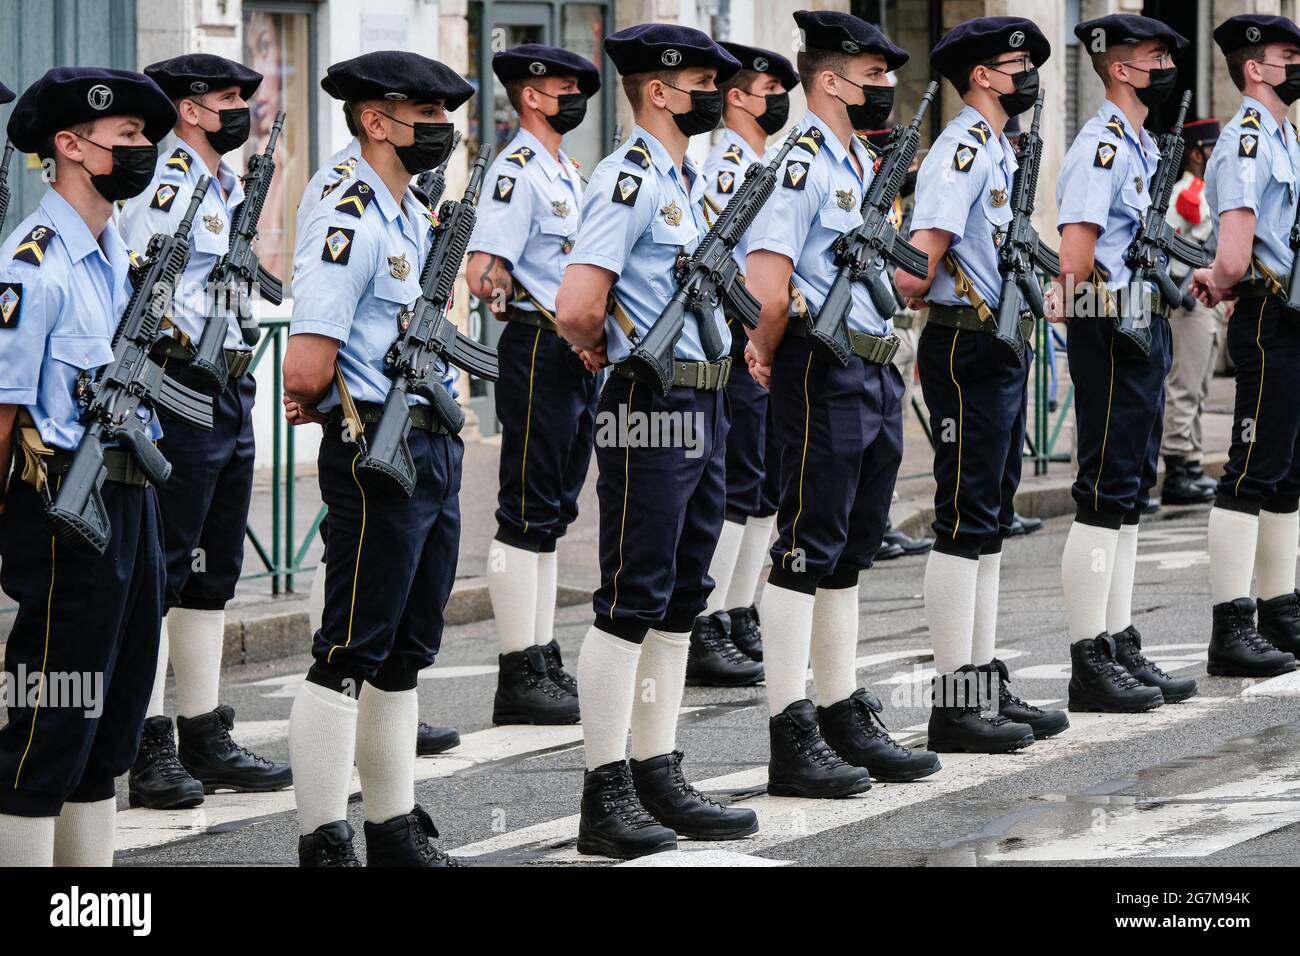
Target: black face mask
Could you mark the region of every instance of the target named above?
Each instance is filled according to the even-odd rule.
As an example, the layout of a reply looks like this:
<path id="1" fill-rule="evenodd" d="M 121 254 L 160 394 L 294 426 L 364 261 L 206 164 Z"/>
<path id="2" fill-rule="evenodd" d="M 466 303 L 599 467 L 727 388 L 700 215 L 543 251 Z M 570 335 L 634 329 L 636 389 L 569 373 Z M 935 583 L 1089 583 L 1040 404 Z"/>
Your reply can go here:
<path id="1" fill-rule="evenodd" d="M 1014 74 L 1010 74 L 995 68 L 989 68 L 999 73 L 1013 77 L 1013 91 L 1009 93 L 1000 93 L 998 97 L 1000 105 L 1008 117 L 1018 115 L 1033 106 L 1038 96 L 1040 85 L 1039 74 L 1037 68 Z"/>
<path id="2" fill-rule="evenodd" d="M 858 87 L 864 93 L 864 102 L 860 104 L 851 104 L 843 101 L 851 125 L 854 130 L 874 130 L 885 126 L 893 108 L 895 92 L 893 86 L 874 86 L 857 84 L 839 74 L 835 74 L 847 83 Z"/>
<path id="3" fill-rule="evenodd" d="M 789 97 L 787 93 L 766 94 L 765 98 L 765 111 L 754 118 L 762 131 L 769 135 L 776 133 L 786 124 L 789 113 Z"/>
<path id="4" fill-rule="evenodd" d="M 1174 90 L 1177 82 L 1178 72 L 1177 68 L 1163 68 L 1144 71 L 1134 67 L 1129 67 L 1140 72 L 1146 72 L 1149 78 L 1149 86 L 1142 88 L 1134 88 L 1138 100 L 1149 109 L 1153 108 L 1167 100 Z"/>
<path id="5" fill-rule="evenodd" d="M 1265 64 L 1272 66 L 1284 66 L 1286 77 L 1279 83 L 1273 86 L 1274 91 L 1282 102 L 1288 106 L 1300 98 L 1300 64 Z"/>
<path id="6" fill-rule="evenodd" d="M 572 93 L 553 95 L 533 88 L 539 94 L 557 100 L 558 110 L 556 114 L 544 116 L 553 130 L 562 135 L 578 127 L 585 118 L 588 103 L 586 95 L 582 93 Z"/>
<path id="7" fill-rule="evenodd" d="M 79 138 L 112 153 L 112 171 L 107 174 L 89 174 L 91 184 L 102 197 L 111 203 L 132 198 L 140 194 L 152 181 L 158 157 L 157 147 L 153 145 L 139 146 L 115 145 L 110 149 L 83 137 Z"/>
<path id="8" fill-rule="evenodd" d="M 684 113 L 674 113 L 669 109 L 679 130 L 688 137 L 709 132 L 716 128 L 721 120 L 723 108 L 723 95 L 721 91 L 706 91 L 696 90 L 688 91 L 672 86 L 671 88 L 688 93 L 691 99 L 691 109 Z"/>
<path id="9" fill-rule="evenodd" d="M 248 107 L 214 110 L 196 101 L 191 101 L 201 108 L 218 114 L 221 127 L 216 131 L 203 131 L 209 143 L 219 154 L 226 154 L 242 146 L 248 140 L 251 129 L 251 115 Z"/>
<path id="10" fill-rule="evenodd" d="M 410 175 L 416 175 L 440 166 L 452 152 L 455 132 L 453 124 L 421 122 L 410 124 L 389 116 L 395 122 L 414 129 L 414 139 L 412 144 L 401 146 L 394 144 L 393 148 L 404 168 Z"/>

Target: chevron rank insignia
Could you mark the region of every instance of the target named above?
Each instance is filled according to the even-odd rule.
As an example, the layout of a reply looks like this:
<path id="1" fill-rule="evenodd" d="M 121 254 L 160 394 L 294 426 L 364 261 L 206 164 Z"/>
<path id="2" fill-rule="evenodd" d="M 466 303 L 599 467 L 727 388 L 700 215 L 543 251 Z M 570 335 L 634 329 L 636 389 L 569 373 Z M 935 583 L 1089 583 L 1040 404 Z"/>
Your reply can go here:
<path id="1" fill-rule="evenodd" d="M 346 175 L 352 173 L 355 169 L 357 161 L 355 158 L 349 158 L 337 164 L 333 168 L 334 171 L 342 175 Z"/>
<path id="2" fill-rule="evenodd" d="M 52 239 L 56 233 L 50 226 L 36 226 L 15 249 L 13 256 L 15 260 L 39 266 L 43 263 L 45 253 Z"/>
<path id="3" fill-rule="evenodd" d="M 981 145 L 986 144 L 991 136 L 991 130 L 985 122 L 981 120 L 974 125 L 968 128 L 967 132 L 978 138 Z"/>
<path id="4" fill-rule="evenodd" d="M 615 183 L 612 198 L 614 202 L 630 206 L 635 206 L 642 184 L 641 177 L 625 172 Z"/>
<path id="5" fill-rule="evenodd" d="M 165 163 L 165 167 L 178 169 L 184 173 L 188 173 L 192 159 L 191 155 L 182 148 L 178 147 L 171 155 Z"/>
<path id="6" fill-rule="evenodd" d="M 800 146 L 816 156 L 819 152 L 824 138 L 820 128 L 814 127 L 804 134 L 797 140 L 796 145 Z"/>
<path id="7" fill-rule="evenodd" d="M 336 209 L 348 215 L 360 218 L 374 198 L 374 193 L 371 187 L 363 181 L 357 181 L 347 190 L 336 205 Z"/>
<path id="8" fill-rule="evenodd" d="M 158 187 L 150 204 L 150 208 L 162 211 L 169 210 L 175 199 L 178 193 L 178 189 L 171 184 L 164 182 Z"/>
<path id="9" fill-rule="evenodd" d="M 502 175 L 497 180 L 494 192 L 494 197 L 498 202 L 508 203 L 512 200 L 516 179 Z"/>
<path id="10" fill-rule="evenodd" d="M 719 172 L 717 180 L 717 190 L 719 194 L 729 194 L 733 191 L 735 182 L 735 174 L 729 171 L 724 170 Z"/>
<path id="11" fill-rule="evenodd" d="M 0 287 L 0 330 L 17 329 L 21 316 L 22 283 L 2 283 Z"/>
<path id="12" fill-rule="evenodd" d="M 1242 134 L 1239 139 L 1239 156 L 1244 157 L 1253 158 L 1257 155 L 1258 137 L 1252 134 Z"/>
<path id="13" fill-rule="evenodd" d="M 530 147 L 524 146 L 514 152 L 506 156 L 505 160 L 514 164 L 520 168 L 522 168 L 533 158 L 534 152 Z"/>
<path id="14" fill-rule="evenodd" d="M 737 164 L 741 164 L 743 158 L 740 147 L 734 143 L 730 143 L 722 155 L 721 159 Z"/>
<path id="15" fill-rule="evenodd" d="M 1112 144 L 1101 140 L 1098 144 L 1094 159 L 1094 166 L 1105 169 L 1111 169 L 1115 158 L 1117 154 L 1117 148 Z"/>
<path id="16" fill-rule="evenodd" d="M 1122 138 L 1125 134 L 1125 128 L 1122 121 L 1118 115 L 1111 115 L 1105 126 L 1106 129 L 1115 133 L 1115 135 Z"/>
<path id="17" fill-rule="evenodd" d="M 1255 108 L 1249 107 L 1245 109 L 1245 114 L 1241 122 L 1241 126 L 1245 128 L 1253 128 L 1257 130 L 1261 129 L 1261 119 L 1259 111 Z"/>
<path id="18" fill-rule="evenodd" d="M 963 172 L 968 172 L 972 166 L 978 153 L 978 149 L 972 146 L 961 144 L 954 153 L 953 165 L 954 169 Z"/>
<path id="19" fill-rule="evenodd" d="M 638 138 L 632 145 L 628 147 L 624 158 L 631 161 L 642 169 L 648 169 L 651 163 L 651 159 L 646 142 L 642 138 Z"/>
<path id="20" fill-rule="evenodd" d="M 791 160 L 786 163 L 783 180 L 783 185 L 788 188 L 802 190 L 806 185 L 808 169 L 808 164 L 802 161 Z"/>
<path id="21" fill-rule="evenodd" d="M 350 251 L 355 233 L 355 230 L 339 227 L 332 227 L 326 237 L 321 257 L 322 261 L 338 264 L 346 264 L 350 256 Z"/>

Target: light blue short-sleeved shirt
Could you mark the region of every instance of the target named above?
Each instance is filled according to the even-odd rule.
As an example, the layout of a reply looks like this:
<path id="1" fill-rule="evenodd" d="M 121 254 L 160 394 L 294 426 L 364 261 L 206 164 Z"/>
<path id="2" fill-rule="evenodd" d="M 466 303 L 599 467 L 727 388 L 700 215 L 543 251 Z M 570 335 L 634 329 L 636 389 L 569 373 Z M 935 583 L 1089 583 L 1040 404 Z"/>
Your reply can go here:
<path id="1" fill-rule="evenodd" d="M 337 359 L 352 397 L 357 402 L 383 402 L 392 383 L 384 371 L 384 356 L 399 334 L 398 318 L 420 295 L 419 277 L 428 249 L 432 216 L 409 187 L 398 203 L 373 169 L 362 157 L 353 173 L 330 194 L 329 200 L 318 204 L 297 239 L 292 287 L 293 307 L 290 334 L 310 333 L 331 337 L 342 343 Z M 453 395 L 453 370 L 441 362 L 434 374 Z M 337 389 L 332 388 L 318 408 L 327 412 L 339 404 Z M 424 403 L 424 399 L 410 398 L 410 404 Z"/>
<path id="2" fill-rule="evenodd" d="M 998 252 L 1012 218 L 1010 199 L 1013 178 L 1018 167 L 1014 150 L 1004 135 L 994 138 L 988 121 L 973 106 L 966 105 L 942 131 L 919 169 L 910 230 L 938 229 L 954 235 L 949 250 L 973 283 L 979 295 L 995 309 L 1000 299 L 1002 280 L 998 268 Z M 925 300 L 937 304 L 967 307 L 970 303 L 955 293 L 955 280 L 941 264 Z"/>
<path id="3" fill-rule="evenodd" d="M 763 161 L 742 137 L 730 131 L 724 130 L 724 136 L 714 145 L 703 166 L 706 198 L 720 211 L 725 208 L 744 181 L 746 173 L 752 164 Z M 733 249 L 733 256 L 743 271 L 748 250 L 748 230 Z M 706 213 L 706 220 L 711 223 L 716 219 L 717 214 L 710 209 Z"/>
<path id="4" fill-rule="evenodd" d="M 847 149 L 815 113 L 808 111 L 798 125 L 804 133 L 780 172 L 777 187 L 748 230 L 748 253 L 764 249 L 788 257 L 794 265 L 793 281 L 814 314 L 819 310 L 835 276 L 834 245 L 841 235 L 862 225 L 861 204 L 874 174 L 875 153 L 862 140 L 855 136 Z M 873 306 L 864 283 L 853 282 L 850 328 L 873 335 L 886 335 L 892 330 L 892 318 L 881 316 Z M 862 167 L 862 176 L 855 170 L 849 157 L 850 149 Z"/>
<path id="5" fill-rule="evenodd" d="M 1160 158 L 1157 146 L 1146 129 L 1133 130 L 1115 103 L 1105 99 L 1098 111 L 1080 130 L 1063 163 L 1057 186 L 1058 230 L 1071 223 L 1091 223 L 1100 229 L 1094 256 L 1097 263 L 1109 272 L 1109 288 L 1115 289 L 1128 283 L 1132 271 L 1125 263 L 1125 253 L 1141 225 L 1142 218 L 1151 204 L 1150 184 Z"/>
<path id="6" fill-rule="evenodd" d="M 34 211 L 0 244 L 0 403 L 26 406 L 47 446 L 73 451 L 84 433 L 75 392 L 78 378 L 109 363 L 113 357 L 112 338 L 131 295 L 129 252 L 111 219 L 97 241 L 83 219 L 59 193 L 49 188 Z M 154 438 L 162 434 L 155 417 L 150 430 Z"/>
<path id="7" fill-rule="evenodd" d="M 555 297 L 577 235 L 584 186 L 575 166 L 561 150 L 558 162 L 533 134 L 522 128 L 489 168 L 477 212 L 476 224 L 467 251 L 482 252 L 506 259 L 513 278 L 548 311 L 555 312 Z M 521 299 L 514 307 L 535 312 L 533 304 Z"/>
<path id="8" fill-rule="evenodd" d="M 301 236 L 312 212 L 321 201 L 341 182 L 352 174 L 360 157 L 360 143 L 354 136 L 347 144 L 332 155 L 325 165 L 316 171 L 309 180 L 298 207 L 296 215 L 296 236 Z"/>
<path id="9" fill-rule="evenodd" d="M 232 213 L 244 200 L 242 181 L 223 159 L 191 227 L 191 255 L 174 306 L 169 315 L 174 324 L 196 344 L 207 322 L 207 279 L 216 263 L 229 249 Z M 174 138 L 161 152 L 154 180 L 146 190 L 126 203 L 119 216 L 119 230 L 129 249 L 143 255 L 153 234 L 174 233 L 188 207 L 194 188 L 202 177 L 212 175 L 196 152 L 186 143 Z M 228 316 L 224 349 L 247 350 L 239 324 L 239 316 L 233 312 Z"/>
<path id="10" fill-rule="evenodd" d="M 625 143 L 595 167 L 585 194 L 578 237 L 569 262 L 599 266 L 615 274 L 614 298 L 627 314 L 638 335 L 645 335 L 677 290 L 675 266 L 679 253 L 691 254 L 708 231 L 703 212 L 704 178 L 688 156 L 684 159 L 685 179 L 662 144 L 643 128 L 635 125 Z M 712 311 L 723 347 L 722 355 L 706 356 L 701 345 L 697 320 L 689 314 L 674 352 L 679 361 L 720 360 L 730 348 L 730 333 L 720 308 Z M 625 360 L 630 351 L 629 341 L 612 315 L 607 321 L 607 357 L 613 365 Z"/>
<path id="11" fill-rule="evenodd" d="M 1247 96 L 1232 118 L 1223 128 L 1208 165 L 1206 175 L 1206 195 L 1213 223 L 1214 243 L 1217 247 L 1220 215 L 1233 209 L 1248 209 L 1257 216 L 1253 252 L 1265 266 L 1279 276 L 1288 276 L 1292 267 L 1293 254 L 1287 241 L 1296 216 L 1297 185 L 1300 180 L 1300 145 L 1290 122 L 1280 127 L 1270 112 L 1256 100 Z"/>

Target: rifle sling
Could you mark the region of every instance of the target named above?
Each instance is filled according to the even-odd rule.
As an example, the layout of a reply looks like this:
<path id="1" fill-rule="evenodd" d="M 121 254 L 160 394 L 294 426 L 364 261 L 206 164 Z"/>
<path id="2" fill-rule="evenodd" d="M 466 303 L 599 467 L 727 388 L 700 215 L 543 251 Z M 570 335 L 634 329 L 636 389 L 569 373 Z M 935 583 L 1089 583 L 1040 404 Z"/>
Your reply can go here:
<path id="1" fill-rule="evenodd" d="M 339 397 L 340 404 L 336 410 L 341 420 L 350 421 L 354 431 L 354 435 L 359 437 L 364 431 L 364 421 L 345 381 L 340 365 L 336 359 L 334 366 L 334 381 Z"/>
<path id="2" fill-rule="evenodd" d="M 992 310 L 977 290 L 973 282 L 950 250 L 944 256 L 942 261 L 945 269 L 954 281 L 954 293 L 969 302 L 982 326 L 980 330 L 988 332 L 996 332 L 996 318 Z M 931 305 L 931 316 L 935 314 L 935 308 Z"/>

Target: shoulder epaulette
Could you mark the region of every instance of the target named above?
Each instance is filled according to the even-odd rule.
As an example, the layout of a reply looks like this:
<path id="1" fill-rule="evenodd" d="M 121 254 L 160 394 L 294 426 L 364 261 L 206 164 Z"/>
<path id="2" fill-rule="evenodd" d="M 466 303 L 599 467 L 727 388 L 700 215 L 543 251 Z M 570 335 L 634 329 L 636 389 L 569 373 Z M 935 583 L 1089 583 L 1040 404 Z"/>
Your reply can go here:
<path id="1" fill-rule="evenodd" d="M 1247 107 L 1240 124 L 1244 128 L 1252 128 L 1257 130 L 1261 129 L 1261 119 L 1259 111 L 1252 107 Z"/>
<path id="2" fill-rule="evenodd" d="M 820 128 L 813 127 L 802 134 L 795 144 L 815 156 L 819 154 L 824 138 Z"/>
<path id="3" fill-rule="evenodd" d="M 13 256 L 14 260 L 24 262 L 38 266 L 42 264 L 47 248 L 56 234 L 55 230 L 51 226 L 41 225 L 35 227 L 19 244 L 16 248 Z"/>
<path id="4" fill-rule="evenodd" d="M 967 132 L 979 139 L 981 145 L 986 144 L 991 136 L 991 129 L 982 119 L 975 124 L 967 129 Z"/>
<path id="5" fill-rule="evenodd" d="M 183 173 L 188 173 L 192 159 L 190 154 L 182 148 L 177 147 L 165 163 L 165 168 L 174 168 L 179 170 Z"/>
<path id="6" fill-rule="evenodd" d="M 743 161 L 743 157 L 741 149 L 739 145 L 733 142 L 728 144 L 727 148 L 722 154 L 721 159 L 740 165 Z"/>
<path id="7" fill-rule="evenodd" d="M 651 164 L 651 158 L 648 147 L 644 139 L 638 138 L 631 146 L 627 147 L 625 154 L 625 161 L 629 161 L 643 170 L 648 169 Z"/>
<path id="8" fill-rule="evenodd" d="M 1112 114 L 1106 123 L 1105 128 L 1115 133 L 1116 136 L 1123 137 L 1125 134 L 1125 128 L 1122 121 L 1118 115 Z"/>
<path id="9" fill-rule="evenodd" d="M 349 187 L 334 207 L 341 212 L 354 217 L 360 218 L 368 206 L 374 199 L 374 191 L 366 182 L 358 180 Z"/>
<path id="10" fill-rule="evenodd" d="M 513 152 L 505 156 L 505 161 L 510 162 L 522 169 L 534 157 L 534 151 L 529 147 L 523 146 Z"/>

